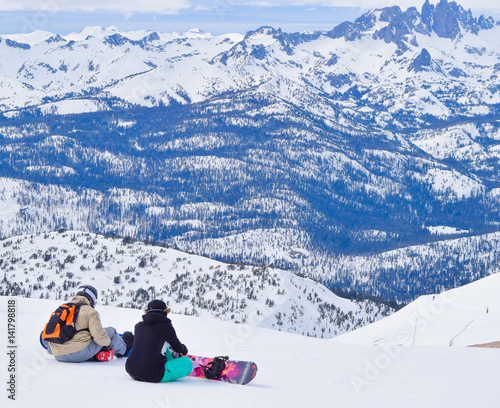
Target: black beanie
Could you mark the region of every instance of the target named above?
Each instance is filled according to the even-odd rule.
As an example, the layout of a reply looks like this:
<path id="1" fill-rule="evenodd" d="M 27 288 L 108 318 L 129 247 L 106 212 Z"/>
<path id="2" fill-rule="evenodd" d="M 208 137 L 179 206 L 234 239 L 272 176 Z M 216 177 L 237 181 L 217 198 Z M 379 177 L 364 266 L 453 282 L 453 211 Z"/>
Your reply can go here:
<path id="1" fill-rule="evenodd" d="M 146 311 L 147 313 L 152 312 L 161 312 L 165 313 L 167 306 L 162 300 L 155 299 L 148 303 Z"/>

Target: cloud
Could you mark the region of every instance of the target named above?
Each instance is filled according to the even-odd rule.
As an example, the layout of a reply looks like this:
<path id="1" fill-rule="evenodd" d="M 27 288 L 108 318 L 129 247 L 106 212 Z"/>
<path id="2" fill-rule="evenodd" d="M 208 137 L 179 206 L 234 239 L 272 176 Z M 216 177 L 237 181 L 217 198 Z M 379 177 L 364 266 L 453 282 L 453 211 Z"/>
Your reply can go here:
<path id="1" fill-rule="evenodd" d="M 0 0 L 0 11 L 33 11 L 40 10 L 52 12 L 58 12 L 62 11 L 71 12 L 83 11 L 87 12 L 104 11 L 117 12 L 123 14 L 131 14 L 144 12 L 162 14 L 174 14 L 180 11 L 191 7 L 191 3 L 187 0 L 143 0 L 139 1 L 135 0 L 87 0 L 83 1 L 69 0 L 19 0 L 15 1 L 9 0 Z"/>
<path id="2" fill-rule="evenodd" d="M 104 11 L 120 13 L 126 15 L 131 15 L 141 13 L 168 14 L 176 14 L 184 10 L 203 10 L 236 9 L 240 6 L 249 6 L 265 8 L 270 7 L 333 7 L 367 9 L 380 8 L 397 5 L 404 9 L 413 6 L 420 8 L 425 0 L 140 0 L 84 0 L 0 0 L 0 11 L 24 11 L 43 10 L 53 12 L 63 11 L 68 12 L 75 12 L 80 11 L 89 12 Z M 487 0 L 457 0 L 465 9 L 493 11 L 500 12 L 500 6 L 497 1 Z M 441 0 L 430 0 L 433 5 Z"/>
<path id="3" fill-rule="evenodd" d="M 267 7 L 286 7 L 295 6 L 318 7 L 334 7 L 353 8 L 370 9 L 387 7 L 392 6 L 398 6 L 405 9 L 413 6 L 419 8 L 424 4 L 425 0 L 210 0 L 206 1 L 200 0 L 191 0 L 199 3 L 212 4 L 226 4 L 233 7 L 240 5 Z M 470 9 L 500 10 L 500 5 L 498 1 L 488 0 L 455 0 L 460 5 L 466 9 Z M 431 4 L 437 4 L 440 0 L 429 0 Z M 450 3 L 454 0 L 448 0 Z"/>

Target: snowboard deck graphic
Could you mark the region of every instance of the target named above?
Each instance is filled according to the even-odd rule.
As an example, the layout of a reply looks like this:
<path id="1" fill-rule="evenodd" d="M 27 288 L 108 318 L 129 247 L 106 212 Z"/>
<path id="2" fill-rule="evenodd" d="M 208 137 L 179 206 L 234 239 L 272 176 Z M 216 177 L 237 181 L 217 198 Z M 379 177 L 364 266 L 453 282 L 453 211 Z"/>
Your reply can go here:
<path id="1" fill-rule="evenodd" d="M 212 379 L 215 381 L 229 382 L 230 383 L 243 385 L 247 384 L 255 378 L 257 371 L 257 366 L 254 362 L 248 361 L 227 360 L 225 369 L 222 372 L 220 379 Z M 189 376 L 202 378 L 206 378 L 201 366 L 205 366 L 214 360 L 213 358 L 190 355 L 188 355 L 193 365 L 193 369 Z"/>

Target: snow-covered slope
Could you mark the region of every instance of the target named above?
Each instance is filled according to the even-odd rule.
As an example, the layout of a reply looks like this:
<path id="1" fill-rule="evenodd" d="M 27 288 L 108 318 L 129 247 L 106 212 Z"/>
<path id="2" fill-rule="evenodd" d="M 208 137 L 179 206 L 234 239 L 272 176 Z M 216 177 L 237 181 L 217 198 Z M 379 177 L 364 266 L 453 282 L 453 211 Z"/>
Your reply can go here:
<path id="1" fill-rule="evenodd" d="M 226 354 L 236 359 L 247 359 L 257 362 L 259 369 L 256 378 L 248 386 L 238 386 L 188 377 L 169 384 L 153 384 L 137 382 L 131 379 L 124 370 L 125 361 L 120 359 L 107 363 L 62 364 L 57 362 L 40 347 L 38 337 L 45 321 L 59 302 L 55 301 L 9 297 L 0 297 L 0 362 L 3 386 L 2 393 L 3 405 L 19 408 L 66 408 L 70 405 L 75 408 L 116 406 L 122 408 L 152 407 L 201 408 L 238 407 L 242 408 L 267 407 L 285 407 L 290 408 L 342 406 L 352 408 L 439 408 L 449 407 L 464 408 L 496 408 L 498 404 L 497 388 L 500 377 L 496 350 L 440 347 L 390 348 L 362 346 L 304 337 L 275 331 L 208 319 L 177 315 L 171 315 L 178 334 L 192 353 L 212 356 Z M 7 365 L 7 300 L 16 300 L 15 322 L 16 326 L 15 340 L 17 357 L 15 364 L 16 401 L 7 401 Z M 115 326 L 119 331 L 130 329 L 141 317 L 141 311 L 107 306 L 98 306 L 103 324 Z"/>
<path id="2" fill-rule="evenodd" d="M 221 263 L 204 257 L 192 255 L 169 248 L 154 246 L 128 239 L 121 239 L 74 231 L 63 231 L 44 234 L 14 237 L 0 241 L 0 273 L 4 274 L 0 286 L 0 295 L 19 295 L 24 297 L 68 300 L 73 295 L 76 285 L 89 282 L 99 290 L 101 304 L 137 308 L 143 308 L 151 298 L 161 297 L 178 313 L 249 324 L 304 335 L 329 338 L 379 319 L 391 311 L 388 307 L 368 301 L 356 302 L 340 298 L 316 282 L 279 269 Z"/>
<path id="3" fill-rule="evenodd" d="M 500 274 L 497 273 L 467 285 L 435 295 L 422 296 L 394 314 L 378 322 L 339 337 L 335 340 L 351 343 L 368 345 L 437 346 L 467 346 L 500 341 L 500 298 L 498 294 L 500 290 Z"/>

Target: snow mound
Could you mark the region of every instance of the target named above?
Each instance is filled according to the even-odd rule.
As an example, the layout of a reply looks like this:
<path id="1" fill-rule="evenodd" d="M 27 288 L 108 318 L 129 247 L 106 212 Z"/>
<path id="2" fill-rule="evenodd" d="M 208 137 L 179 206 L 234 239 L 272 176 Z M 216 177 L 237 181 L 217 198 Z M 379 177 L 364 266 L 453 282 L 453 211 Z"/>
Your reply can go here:
<path id="1" fill-rule="evenodd" d="M 500 341 L 500 298 L 498 294 L 500 290 L 500 274 L 495 274 L 464 286 L 444 292 L 440 294 L 422 296 L 391 316 L 367 326 L 341 336 L 335 340 L 344 342 L 367 345 L 404 346 L 467 346 L 492 342 Z"/>

